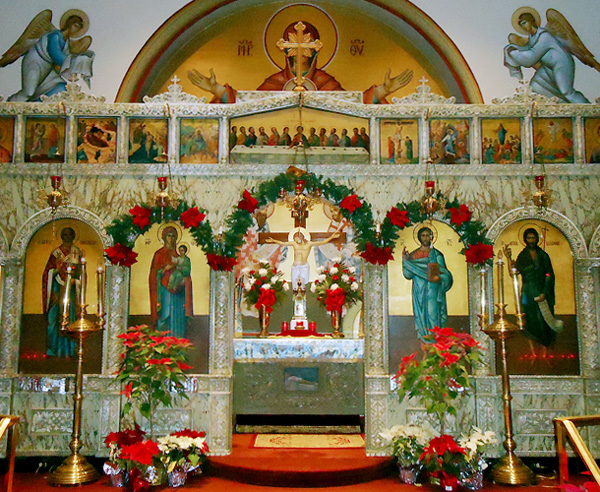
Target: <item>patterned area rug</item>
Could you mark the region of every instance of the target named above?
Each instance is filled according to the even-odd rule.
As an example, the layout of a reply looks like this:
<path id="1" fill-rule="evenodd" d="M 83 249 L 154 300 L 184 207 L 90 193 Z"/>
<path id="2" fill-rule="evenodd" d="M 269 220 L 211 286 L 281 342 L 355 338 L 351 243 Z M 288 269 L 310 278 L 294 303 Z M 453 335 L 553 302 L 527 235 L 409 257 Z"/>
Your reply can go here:
<path id="1" fill-rule="evenodd" d="M 365 444 L 363 437 L 357 434 L 346 435 L 340 434 L 257 434 L 255 438 L 253 447 L 258 448 L 285 448 L 308 449 L 324 449 L 347 448 L 363 448 Z"/>

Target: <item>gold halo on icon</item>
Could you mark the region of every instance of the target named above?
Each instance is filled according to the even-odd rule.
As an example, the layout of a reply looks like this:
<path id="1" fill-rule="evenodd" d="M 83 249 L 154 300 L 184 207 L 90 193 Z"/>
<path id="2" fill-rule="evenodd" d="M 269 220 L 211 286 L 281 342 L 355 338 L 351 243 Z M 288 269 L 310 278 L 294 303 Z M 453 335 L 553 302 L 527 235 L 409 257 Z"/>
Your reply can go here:
<path id="1" fill-rule="evenodd" d="M 302 227 L 295 227 L 288 235 L 288 241 L 294 241 L 294 237 L 296 233 L 299 233 L 304 237 L 306 241 L 310 241 L 311 239 L 311 235 L 309 231 L 306 228 Z"/>
<path id="2" fill-rule="evenodd" d="M 436 243 L 439 236 L 437 228 L 433 224 L 432 222 L 425 222 L 418 225 L 414 227 L 413 232 L 413 239 L 417 245 L 421 246 L 421 244 L 418 238 L 418 232 L 425 227 L 431 229 L 433 236 L 431 244 L 433 245 Z"/>
<path id="3" fill-rule="evenodd" d="M 318 68 L 323 69 L 328 66 L 337 53 L 339 40 L 337 26 L 329 14 L 321 8 L 314 5 L 300 3 L 283 7 L 273 14 L 267 23 L 263 35 L 263 47 L 266 54 L 273 65 L 281 70 L 285 67 L 284 53 L 276 48 L 277 41 L 282 38 L 285 30 L 291 23 L 302 20 L 310 23 L 315 26 L 323 43 L 323 47 L 319 52 L 319 64 Z M 279 64 L 276 59 L 283 60 Z"/>
<path id="4" fill-rule="evenodd" d="M 176 247 L 177 251 L 178 253 L 178 251 L 181 246 L 185 246 L 187 248 L 186 253 L 187 254 L 191 253 L 190 252 L 190 245 L 189 243 L 185 241 L 180 241 L 182 242 L 178 242 Z"/>
<path id="5" fill-rule="evenodd" d="M 538 26 L 541 27 L 541 18 L 539 13 L 535 8 L 525 6 L 517 9 L 513 14 L 511 19 L 512 25 L 515 30 L 521 34 L 529 35 L 519 24 L 519 18 L 522 14 L 527 13 L 531 14 L 534 18 Z"/>
<path id="6" fill-rule="evenodd" d="M 526 243 L 523 239 L 523 234 L 526 229 L 531 228 L 535 229 L 539 236 L 539 240 L 538 244 L 543 250 L 543 245 L 546 239 L 548 228 L 543 226 L 538 223 L 528 222 L 519 227 L 518 234 L 518 240 L 520 244 L 524 247 L 526 247 Z M 546 230 L 546 234 L 544 234 L 544 229 Z"/>
<path id="7" fill-rule="evenodd" d="M 172 222 L 168 222 L 170 223 L 164 223 L 160 225 L 157 231 L 157 238 L 160 243 L 164 242 L 163 241 L 162 235 L 164 230 L 168 227 L 172 227 L 176 229 L 178 235 L 177 238 L 178 243 L 177 243 L 179 246 L 179 241 L 182 237 L 183 232 L 182 228 L 179 224 Z"/>
<path id="8" fill-rule="evenodd" d="M 55 230 L 55 239 L 62 243 L 62 237 L 61 237 L 63 229 L 69 228 L 73 229 L 75 232 L 75 236 L 74 241 L 78 240 L 81 236 L 81 232 L 79 228 L 71 222 L 68 223 L 61 227 L 56 227 Z"/>

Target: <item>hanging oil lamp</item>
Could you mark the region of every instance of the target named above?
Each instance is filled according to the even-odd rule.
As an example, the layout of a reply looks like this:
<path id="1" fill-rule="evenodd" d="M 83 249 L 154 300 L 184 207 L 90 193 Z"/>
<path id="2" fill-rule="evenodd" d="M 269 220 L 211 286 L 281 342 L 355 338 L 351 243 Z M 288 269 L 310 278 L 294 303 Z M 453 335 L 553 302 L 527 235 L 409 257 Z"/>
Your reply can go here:
<path id="1" fill-rule="evenodd" d="M 61 205 L 66 204 L 67 200 L 67 195 L 65 191 L 61 189 L 62 180 L 62 176 L 51 176 L 52 191 L 46 195 L 46 201 L 51 208 L 51 212 L 53 216 L 56 214 L 57 210 Z"/>

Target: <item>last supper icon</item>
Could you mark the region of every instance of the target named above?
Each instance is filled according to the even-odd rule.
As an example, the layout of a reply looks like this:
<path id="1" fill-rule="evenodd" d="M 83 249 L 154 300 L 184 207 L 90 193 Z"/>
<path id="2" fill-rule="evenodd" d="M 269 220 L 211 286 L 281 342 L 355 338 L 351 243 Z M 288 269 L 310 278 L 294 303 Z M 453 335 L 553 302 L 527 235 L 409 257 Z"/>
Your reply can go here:
<path id="1" fill-rule="evenodd" d="M 336 338 L 359 336 L 361 319 L 360 257 L 354 255 L 356 248 L 352 240 L 354 234 L 352 224 L 344 217 L 340 209 L 317 194 L 307 192 L 303 179 L 298 179 L 293 193 L 282 193 L 279 200 L 255 211 L 253 215 L 253 224 L 246 233 L 245 242 L 238 257 L 240 267 L 237 272 L 238 296 L 238 336 L 253 336 L 257 330 L 260 337 L 275 336 L 330 336 Z"/>

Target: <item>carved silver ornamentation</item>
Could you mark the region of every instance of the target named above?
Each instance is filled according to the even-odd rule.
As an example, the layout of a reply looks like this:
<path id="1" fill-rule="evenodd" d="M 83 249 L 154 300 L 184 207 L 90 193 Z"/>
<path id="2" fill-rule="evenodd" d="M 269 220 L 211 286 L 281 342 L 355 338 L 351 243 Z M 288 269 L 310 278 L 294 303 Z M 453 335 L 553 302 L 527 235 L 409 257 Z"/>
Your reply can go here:
<path id="1" fill-rule="evenodd" d="M 184 92 L 182 86 L 177 83 L 181 80 L 175 75 L 171 80 L 172 83 L 168 86 L 168 91 L 151 97 L 149 96 L 143 96 L 143 102 L 147 104 L 156 103 L 180 103 L 203 104 L 207 103 L 207 97 L 198 97 Z"/>
<path id="2" fill-rule="evenodd" d="M 99 97 L 83 92 L 79 83 L 81 79 L 78 75 L 67 81 L 66 86 L 66 90 L 57 93 L 50 96 L 42 95 L 39 99 L 44 103 L 50 104 L 57 103 L 68 103 L 66 102 L 83 103 L 91 102 L 94 103 L 103 103 L 106 101 L 105 97 Z"/>
<path id="3" fill-rule="evenodd" d="M 416 92 L 408 96 L 399 98 L 395 97 L 392 100 L 393 104 L 417 105 L 438 104 L 455 104 L 457 99 L 453 96 L 448 98 L 431 92 L 431 87 L 427 84 L 428 80 L 423 76 L 420 80 L 421 84 L 417 87 Z"/>

